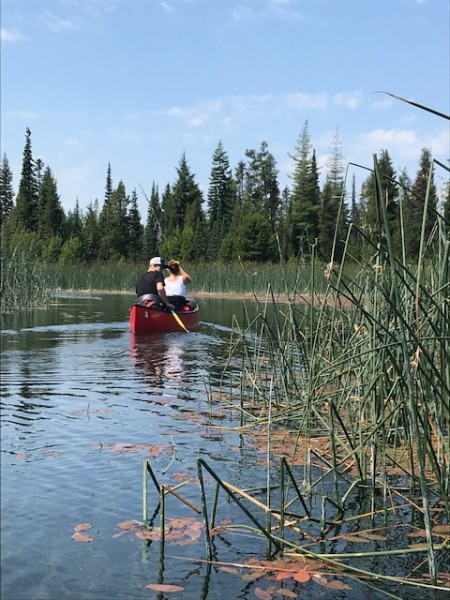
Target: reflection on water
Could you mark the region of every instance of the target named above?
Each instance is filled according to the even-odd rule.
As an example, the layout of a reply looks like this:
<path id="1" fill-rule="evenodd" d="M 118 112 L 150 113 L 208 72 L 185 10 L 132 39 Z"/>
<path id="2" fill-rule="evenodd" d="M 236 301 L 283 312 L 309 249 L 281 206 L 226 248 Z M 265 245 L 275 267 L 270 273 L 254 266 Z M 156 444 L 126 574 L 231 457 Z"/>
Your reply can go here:
<path id="1" fill-rule="evenodd" d="M 209 300 L 200 302 L 202 324 L 197 332 L 138 337 L 128 331 L 128 310 L 132 299 L 125 296 L 62 297 L 48 310 L 2 318 L 1 394 L 2 398 L 1 483 L 2 534 L 1 539 L 1 600 L 139 600 L 157 596 L 144 586 L 155 582 L 183 586 L 182 595 L 170 595 L 188 600 L 255 598 L 255 584 L 266 589 L 268 582 L 243 581 L 240 576 L 197 561 L 205 558 L 204 539 L 166 540 L 164 556 L 157 541 L 145 541 L 118 526 L 123 522 L 142 519 L 142 464 L 148 458 L 160 482 L 176 488 L 191 505 L 200 505 L 197 459 L 202 457 L 220 477 L 239 487 L 262 486 L 267 482 L 265 449 L 239 433 L 237 416 L 219 403 L 216 386 L 226 361 L 233 313 L 242 317 L 242 303 Z M 265 556 L 266 541 L 231 533 L 213 538 L 218 561 L 243 563 L 252 555 Z M 169 495 L 165 505 L 166 519 L 200 518 L 188 505 Z M 235 506 L 221 495 L 217 505 L 217 520 L 243 521 Z M 89 523 L 90 543 L 75 542 L 72 538 L 76 525 Z M 160 496 L 149 485 L 148 506 L 150 514 L 156 509 Z M 297 597 L 307 599 L 316 588 L 296 586 Z M 356 583 L 345 599 L 364 597 Z M 215 487 L 207 480 L 208 501 L 212 501 Z M 321 588 L 322 598 L 343 598 L 326 592 Z M 370 600 L 380 599 L 374 591 Z"/>
<path id="2" fill-rule="evenodd" d="M 186 371 L 184 365 L 185 342 L 180 335 L 176 334 L 156 335 L 138 335 L 130 332 L 131 343 L 130 346 L 130 355 L 137 371 L 143 373 L 149 385 L 153 387 L 164 387 L 166 381 L 169 381 L 171 386 L 182 386 L 186 376 Z"/>
<path id="3" fill-rule="evenodd" d="M 211 462 L 220 473 L 235 481 L 252 459 L 252 452 L 236 452 L 241 442 L 237 434 L 220 432 L 220 425 L 235 426 L 231 414 L 215 416 L 206 396 L 207 380 L 221 371 L 228 342 L 228 330 L 233 316 L 221 309 L 222 321 L 213 322 L 217 315 L 209 300 L 201 306 L 203 321 L 197 333 L 137 337 L 128 331 L 129 298 L 120 296 L 61 298 L 48 310 L 2 318 L 2 356 L 1 367 L 2 417 L 1 503 L 2 515 L 1 557 L 2 563 L 1 600 L 73 600 L 136 599 L 152 597 L 146 584 L 163 581 L 183 586 L 183 598 L 206 599 L 223 598 L 222 586 L 227 585 L 234 599 L 242 590 L 242 581 L 217 570 L 191 562 L 205 556 L 203 539 L 173 548 L 167 541 L 164 561 L 155 559 L 158 543 L 147 543 L 117 528 L 120 522 L 142 518 L 142 461 L 149 456 L 161 482 L 174 486 L 183 481 L 183 496 L 193 504 L 199 504 L 196 464 L 198 455 Z M 174 498 L 168 498 L 166 512 L 172 518 L 192 517 L 192 511 Z M 234 544 L 231 537 L 221 551 L 223 559 L 247 554 L 245 541 Z M 82 544 L 72 539 L 75 525 L 90 522 L 92 542 Z M 149 511 L 157 505 L 155 490 L 149 490 Z M 223 517 L 232 517 L 226 502 L 221 509 Z M 241 465 L 234 474 L 234 464 Z"/>

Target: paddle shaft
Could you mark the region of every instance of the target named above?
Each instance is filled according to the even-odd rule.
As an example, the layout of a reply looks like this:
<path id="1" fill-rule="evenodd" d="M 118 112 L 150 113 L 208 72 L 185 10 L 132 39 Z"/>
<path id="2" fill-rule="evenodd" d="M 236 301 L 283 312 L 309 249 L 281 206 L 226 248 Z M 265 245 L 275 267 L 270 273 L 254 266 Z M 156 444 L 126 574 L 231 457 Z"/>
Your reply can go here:
<path id="1" fill-rule="evenodd" d="M 185 331 L 189 333 L 189 331 L 185 326 L 182 321 L 176 313 L 174 309 L 171 309 L 170 311 L 173 316 L 178 323 Z"/>

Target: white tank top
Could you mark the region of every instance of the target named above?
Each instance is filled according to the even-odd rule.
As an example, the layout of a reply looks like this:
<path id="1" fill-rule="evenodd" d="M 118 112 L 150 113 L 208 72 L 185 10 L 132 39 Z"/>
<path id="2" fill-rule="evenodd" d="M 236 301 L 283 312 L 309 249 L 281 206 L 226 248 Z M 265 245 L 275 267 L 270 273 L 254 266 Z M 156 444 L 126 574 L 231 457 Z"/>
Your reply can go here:
<path id="1" fill-rule="evenodd" d="M 165 279 L 165 290 L 167 296 L 173 296 L 177 295 L 185 297 L 187 292 L 185 284 L 181 275 L 175 280 L 170 280 L 167 276 Z"/>

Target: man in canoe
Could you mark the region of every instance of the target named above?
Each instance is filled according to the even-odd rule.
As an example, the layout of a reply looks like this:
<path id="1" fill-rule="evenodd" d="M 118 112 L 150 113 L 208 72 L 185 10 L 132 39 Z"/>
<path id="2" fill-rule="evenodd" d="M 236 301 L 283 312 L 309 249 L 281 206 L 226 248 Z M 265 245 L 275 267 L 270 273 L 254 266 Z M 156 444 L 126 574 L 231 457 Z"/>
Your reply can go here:
<path id="1" fill-rule="evenodd" d="M 137 303 L 143 303 L 147 301 L 153 301 L 156 305 L 162 308 L 173 309 L 174 307 L 168 300 L 165 289 L 163 270 L 166 266 L 163 257 L 152 257 L 149 262 L 148 270 L 137 279 L 136 286 Z"/>

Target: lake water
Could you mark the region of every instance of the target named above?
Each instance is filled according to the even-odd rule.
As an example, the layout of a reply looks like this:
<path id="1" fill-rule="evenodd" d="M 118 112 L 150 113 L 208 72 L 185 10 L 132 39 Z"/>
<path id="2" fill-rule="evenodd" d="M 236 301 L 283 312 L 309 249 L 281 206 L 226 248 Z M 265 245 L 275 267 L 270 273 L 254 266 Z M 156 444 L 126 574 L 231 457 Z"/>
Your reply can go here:
<path id="1" fill-rule="evenodd" d="M 233 315 L 244 318 L 243 302 L 211 299 L 200 300 L 201 324 L 198 332 L 137 337 L 128 330 L 128 310 L 133 298 L 122 295 L 60 295 L 48 309 L 2 319 L 1 389 L 2 394 L 1 479 L 1 600 L 129 600 L 175 598 L 198 600 L 254 599 L 274 583 L 266 579 L 249 581 L 219 564 L 207 566 L 202 517 L 189 506 L 201 507 L 196 459 L 201 458 L 222 478 L 242 489 L 267 483 L 263 454 L 238 433 L 238 416 L 209 401 L 211 391 L 216 393 L 228 353 Z M 186 503 L 168 494 L 165 507 L 166 539 L 163 553 L 159 540 L 140 539 L 131 528 L 143 518 L 143 460 L 148 459 L 159 482 L 175 487 Z M 222 563 L 243 563 L 253 556 L 265 558 L 266 542 L 254 536 L 228 532 L 214 538 L 215 560 Z M 306 600 L 316 594 L 325 599 L 377 599 L 386 597 L 355 582 L 350 591 L 329 590 L 311 581 L 308 585 L 278 581 L 277 587 Z M 226 524 L 242 521 L 242 513 L 221 493 L 215 522 Z M 155 513 L 155 526 L 159 528 L 158 494 L 149 480 L 147 503 L 149 520 Z M 150 584 L 179 586 L 181 591 L 165 592 L 146 588 Z M 210 504 L 215 490 L 210 477 L 204 474 Z"/>

